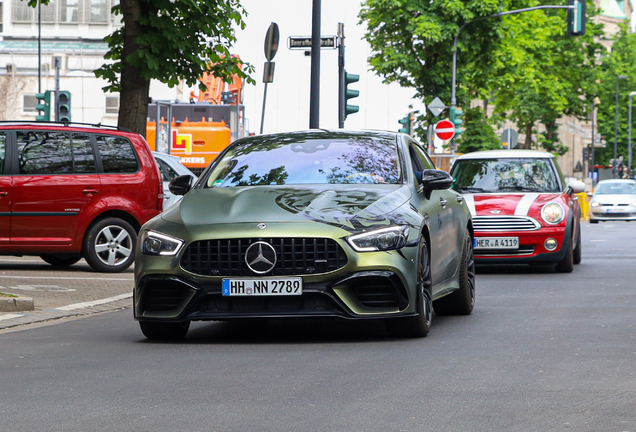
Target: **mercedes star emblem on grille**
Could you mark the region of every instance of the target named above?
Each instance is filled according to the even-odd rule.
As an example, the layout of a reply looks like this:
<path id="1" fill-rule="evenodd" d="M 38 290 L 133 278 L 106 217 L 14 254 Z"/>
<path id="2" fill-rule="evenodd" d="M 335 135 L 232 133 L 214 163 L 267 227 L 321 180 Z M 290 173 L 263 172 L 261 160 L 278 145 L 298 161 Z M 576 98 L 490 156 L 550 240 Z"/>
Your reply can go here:
<path id="1" fill-rule="evenodd" d="M 263 229 L 267 228 L 266 227 L 266 224 L 262 223 L 261 223 L 257 225 L 257 228 L 262 230 Z"/>
<path id="2" fill-rule="evenodd" d="M 245 253 L 245 261 L 248 267 L 254 272 L 258 274 L 264 274 L 270 272 L 275 267 L 277 259 L 276 254 L 276 249 L 268 243 L 260 241 L 251 244 L 247 249 Z"/>

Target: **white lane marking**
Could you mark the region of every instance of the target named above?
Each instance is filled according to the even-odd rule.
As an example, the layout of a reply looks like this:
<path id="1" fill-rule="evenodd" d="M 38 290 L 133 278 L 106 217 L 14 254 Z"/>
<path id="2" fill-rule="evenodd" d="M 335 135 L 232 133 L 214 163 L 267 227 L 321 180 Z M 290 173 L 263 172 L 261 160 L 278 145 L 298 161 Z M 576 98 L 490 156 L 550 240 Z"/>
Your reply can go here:
<path id="1" fill-rule="evenodd" d="M 123 299 L 132 298 L 132 292 L 98 300 L 87 302 L 73 304 L 53 309 L 59 311 L 68 311 L 90 307 L 94 306 L 108 303 Z"/>
<path id="2" fill-rule="evenodd" d="M 515 216 L 527 216 L 530 208 L 534 201 L 539 197 L 539 193 L 526 193 L 519 202 L 514 213 Z"/>
<path id="3" fill-rule="evenodd" d="M 89 277 L 85 278 L 79 277 L 63 277 L 47 276 L 43 277 L 25 276 L 20 276 L 0 275 L 0 278 L 9 279 L 36 279 L 59 280 L 92 280 L 115 281 L 134 281 L 133 277 L 129 279 L 113 278 L 103 278 Z"/>
<path id="4" fill-rule="evenodd" d="M 24 314 L 16 313 L 9 313 L 7 314 L 0 314 L 0 321 L 8 319 L 24 317 Z"/>
<path id="5" fill-rule="evenodd" d="M 476 208 L 473 195 L 463 195 L 465 201 L 470 213 L 473 217 L 476 216 Z"/>

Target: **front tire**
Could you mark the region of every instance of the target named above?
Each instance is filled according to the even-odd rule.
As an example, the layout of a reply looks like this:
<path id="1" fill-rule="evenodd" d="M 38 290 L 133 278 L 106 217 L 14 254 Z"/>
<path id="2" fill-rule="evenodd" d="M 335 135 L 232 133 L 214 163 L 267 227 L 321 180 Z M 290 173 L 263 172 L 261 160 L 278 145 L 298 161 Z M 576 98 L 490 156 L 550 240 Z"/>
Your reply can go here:
<path id="1" fill-rule="evenodd" d="M 386 327 L 388 332 L 391 336 L 415 338 L 425 337 L 429 332 L 432 320 L 432 275 L 430 265 L 430 258 L 428 246 L 426 239 L 422 237 L 419 243 L 419 256 L 417 272 L 418 277 L 417 281 L 416 316 L 401 318 L 394 318 L 386 321 Z"/>
<path id="2" fill-rule="evenodd" d="M 475 303 L 475 267 L 472 236 L 469 231 L 466 231 L 464 244 L 460 266 L 459 279 L 459 289 L 448 295 L 434 302 L 434 310 L 437 315 L 467 315 L 471 314 Z"/>
<path id="3" fill-rule="evenodd" d="M 54 266 L 65 267 L 72 265 L 79 261 L 81 259 L 81 255 L 77 254 L 43 254 L 39 256 L 42 260 Z"/>
<path id="4" fill-rule="evenodd" d="M 580 264 L 582 258 L 581 241 L 580 222 L 577 231 L 577 239 L 576 246 L 573 251 L 573 264 L 576 265 Z"/>
<path id="5" fill-rule="evenodd" d="M 174 323 L 170 322 L 166 323 L 162 322 L 157 322 L 139 321 L 140 327 L 142 332 L 147 339 L 154 340 L 174 341 L 183 339 L 189 330 L 190 321 Z"/>
<path id="6" fill-rule="evenodd" d="M 569 273 L 573 271 L 574 265 L 573 249 L 572 242 L 572 238 L 568 242 L 565 256 L 555 267 L 556 271 L 560 273 Z"/>
<path id="7" fill-rule="evenodd" d="M 113 273 L 121 272 L 127 269 L 134 262 L 135 256 L 135 247 L 137 239 L 137 234 L 133 227 L 127 222 L 121 219 L 112 217 L 100 220 L 93 224 L 88 230 L 84 240 L 84 249 L 85 259 L 92 268 L 98 272 Z"/>

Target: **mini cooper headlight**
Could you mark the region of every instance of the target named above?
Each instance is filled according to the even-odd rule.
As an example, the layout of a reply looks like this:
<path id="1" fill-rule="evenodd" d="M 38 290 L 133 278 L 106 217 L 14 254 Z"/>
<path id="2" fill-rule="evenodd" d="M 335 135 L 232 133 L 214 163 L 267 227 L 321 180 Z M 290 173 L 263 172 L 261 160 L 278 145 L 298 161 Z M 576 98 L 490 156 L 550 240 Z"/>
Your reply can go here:
<path id="1" fill-rule="evenodd" d="M 542 218 L 549 224 L 556 224 L 562 221 L 564 217 L 565 213 L 563 209 L 560 204 L 554 203 L 548 203 L 542 208 L 541 213 Z"/>
<path id="2" fill-rule="evenodd" d="M 347 237 L 347 241 L 356 251 L 361 252 L 382 251 L 398 249 L 404 247 L 409 233 L 409 226 L 393 226 L 391 227 L 379 229 Z"/>
<path id="3" fill-rule="evenodd" d="M 600 203 L 596 201 L 593 201 L 589 204 L 593 207 L 599 207 L 601 204 Z"/>
<path id="4" fill-rule="evenodd" d="M 142 234 L 141 247 L 141 253 L 148 255 L 165 255 L 170 256 L 176 254 L 184 243 L 183 240 L 172 237 L 167 235 L 152 231 L 146 231 Z"/>

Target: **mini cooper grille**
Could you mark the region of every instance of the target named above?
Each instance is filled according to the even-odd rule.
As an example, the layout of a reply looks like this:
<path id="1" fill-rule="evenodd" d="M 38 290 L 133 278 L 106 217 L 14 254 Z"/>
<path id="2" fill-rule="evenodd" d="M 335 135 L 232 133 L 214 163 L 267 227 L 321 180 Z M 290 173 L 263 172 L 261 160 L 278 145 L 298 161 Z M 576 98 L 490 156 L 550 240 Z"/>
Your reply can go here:
<path id="1" fill-rule="evenodd" d="M 525 231 L 536 230 L 540 228 L 540 226 L 533 218 L 518 216 L 475 216 L 473 219 L 474 231 Z"/>
<path id="2" fill-rule="evenodd" d="M 276 251 L 277 259 L 275 268 L 266 276 L 301 275 L 323 273 L 333 271 L 343 267 L 347 264 L 347 258 L 344 251 L 337 242 L 331 239 L 301 238 L 271 238 L 269 239 L 238 239 L 206 240 L 194 242 L 187 248 L 181 260 L 181 265 L 185 270 L 199 275 L 212 276 L 259 276 L 249 269 L 245 261 L 245 253 L 250 244 L 257 241 L 263 241 L 272 245 Z"/>

